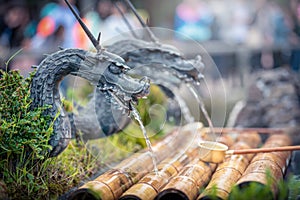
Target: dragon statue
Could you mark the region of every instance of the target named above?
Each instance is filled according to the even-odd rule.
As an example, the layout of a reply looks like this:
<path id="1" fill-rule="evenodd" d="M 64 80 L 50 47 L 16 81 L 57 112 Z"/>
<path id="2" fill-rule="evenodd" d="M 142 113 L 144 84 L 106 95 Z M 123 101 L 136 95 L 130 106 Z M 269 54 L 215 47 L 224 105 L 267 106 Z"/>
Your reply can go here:
<path id="1" fill-rule="evenodd" d="M 71 10 L 92 42 L 97 51 L 96 53 L 78 49 L 63 49 L 48 56 L 39 64 L 31 85 L 32 108 L 47 105 L 52 106 L 46 110 L 45 114 L 50 115 L 54 121 L 53 126 L 54 131 L 49 142 L 52 148 L 49 156 L 56 156 L 62 152 L 67 146 L 71 139 L 79 129 L 84 139 L 92 139 L 103 137 L 97 130 L 98 125 L 95 121 L 95 116 L 91 116 L 91 110 L 96 111 L 96 119 L 99 123 L 104 136 L 110 135 L 119 131 L 126 127 L 130 121 L 128 114 L 131 110 L 133 105 L 137 103 L 138 98 L 145 97 L 149 92 L 150 82 L 147 76 L 156 84 L 162 87 L 166 91 L 169 96 L 173 97 L 172 87 L 179 87 L 182 81 L 187 82 L 199 82 L 203 75 L 199 69 L 203 68 L 203 64 L 200 56 L 192 60 L 186 60 L 175 47 L 159 43 L 150 31 L 148 32 L 152 38 L 152 42 L 147 42 L 137 38 L 135 39 L 119 41 L 109 46 L 105 49 L 100 46 L 100 38 L 96 39 L 82 21 L 67 0 L 65 1 Z M 75 117 L 75 114 L 67 114 L 62 105 L 61 98 L 59 92 L 59 85 L 62 79 L 68 75 L 74 75 L 85 79 L 95 86 L 95 94 L 87 106 L 80 110 L 81 114 Z M 138 18 L 135 10 L 130 1 L 126 1 Z M 133 78 L 129 75 L 139 76 L 141 79 Z M 156 69 L 156 73 L 152 72 Z M 147 26 L 143 25 L 149 30 Z"/>
<path id="2" fill-rule="evenodd" d="M 173 98 L 174 96 L 172 88 L 179 88 L 182 82 L 199 82 L 203 76 L 201 72 L 204 67 L 200 56 L 190 60 L 185 59 L 178 49 L 173 46 L 160 43 L 138 14 L 130 1 L 125 1 L 127 3 L 149 35 L 151 41 L 149 42 L 137 38 L 122 40 L 105 47 L 107 50 L 120 56 L 125 60 L 127 65 L 131 68 L 127 73 L 136 76 L 140 76 L 144 75 L 150 78 L 151 82 L 160 86 L 167 96 Z M 111 105 L 117 105 L 113 97 L 110 101 L 102 102 L 103 96 L 105 95 L 101 90 L 96 90 L 94 96 L 85 108 L 78 110 L 80 114 L 74 117 L 75 125 L 73 129 L 73 134 L 80 129 L 80 137 L 84 140 L 95 139 L 100 137 L 100 132 L 109 135 L 124 129 L 130 121 L 130 119 L 122 107 L 117 107 Z M 87 34 L 91 34 L 88 29 L 70 5 L 69 7 Z M 96 116 L 92 115 L 94 109 L 96 112 Z M 120 12 L 125 20 L 126 20 L 123 14 L 119 9 Z M 103 110 L 109 111 L 111 112 L 103 112 Z M 99 121 L 99 125 L 94 122 Z M 126 22 L 127 26 L 130 23 Z M 133 34 L 136 38 L 136 34 Z"/>
<path id="3" fill-rule="evenodd" d="M 120 57 L 107 51 L 100 46 L 99 41 L 95 39 L 92 35 L 88 35 L 97 49 L 96 53 L 91 52 L 79 49 L 64 49 L 47 56 L 38 66 L 37 70 L 33 78 L 30 90 L 31 92 L 32 104 L 32 108 L 47 105 L 52 106 L 46 110 L 44 114 L 51 116 L 54 121 L 53 126 L 54 132 L 50 139 L 49 144 L 53 147 L 50 153 L 50 156 L 56 156 L 62 152 L 67 147 L 68 143 L 71 138 L 71 127 L 70 120 L 66 112 L 63 108 L 59 91 L 59 85 L 62 79 L 68 75 L 73 75 L 81 77 L 88 80 L 88 81 L 96 86 L 97 91 L 101 91 L 101 103 L 110 103 L 113 97 L 115 101 L 120 106 L 128 113 L 131 109 L 131 104 L 137 102 L 137 99 L 147 95 L 150 87 L 149 80 L 145 77 L 139 80 L 131 78 L 131 77 L 125 74 L 130 68 L 125 64 L 124 60 Z"/>

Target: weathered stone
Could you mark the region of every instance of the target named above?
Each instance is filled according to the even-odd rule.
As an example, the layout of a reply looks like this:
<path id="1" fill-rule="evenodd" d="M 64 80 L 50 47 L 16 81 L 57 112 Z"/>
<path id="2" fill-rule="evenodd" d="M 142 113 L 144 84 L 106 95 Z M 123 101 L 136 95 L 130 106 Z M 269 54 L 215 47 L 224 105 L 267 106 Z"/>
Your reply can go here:
<path id="1" fill-rule="evenodd" d="M 272 87 L 271 90 L 270 94 L 270 98 L 280 98 L 284 96 L 285 95 L 290 95 L 295 96 L 297 95 L 296 92 L 295 86 L 291 84 L 288 82 L 287 82 L 283 84 L 277 84 L 276 87 Z"/>
<path id="2" fill-rule="evenodd" d="M 264 97 L 262 91 L 257 87 L 258 86 L 254 84 L 250 86 L 248 94 L 247 102 L 257 102 L 261 101 Z"/>
<path id="3" fill-rule="evenodd" d="M 254 77 L 254 81 L 249 87 L 246 103 L 239 113 L 235 114 L 237 117 L 231 117 L 236 119 L 233 126 L 244 127 L 276 127 L 293 128 L 300 127 L 300 105 L 299 101 L 300 93 L 300 87 L 299 80 L 293 72 L 286 68 L 277 68 L 277 69 L 261 71 L 253 75 Z M 292 137 L 295 138 L 294 143 L 300 143 L 300 138 L 296 136 L 296 132 L 291 131 Z"/>

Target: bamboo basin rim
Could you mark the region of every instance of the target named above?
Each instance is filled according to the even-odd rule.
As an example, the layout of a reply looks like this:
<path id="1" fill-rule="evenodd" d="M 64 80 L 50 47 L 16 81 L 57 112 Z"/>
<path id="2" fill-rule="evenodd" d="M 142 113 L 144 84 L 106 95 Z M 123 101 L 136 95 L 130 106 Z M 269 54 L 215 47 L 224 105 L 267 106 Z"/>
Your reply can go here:
<path id="1" fill-rule="evenodd" d="M 219 151 L 226 151 L 228 150 L 228 146 L 224 144 L 218 142 L 208 141 L 203 141 L 199 142 L 200 149 L 201 148 L 203 148 L 208 150 Z"/>

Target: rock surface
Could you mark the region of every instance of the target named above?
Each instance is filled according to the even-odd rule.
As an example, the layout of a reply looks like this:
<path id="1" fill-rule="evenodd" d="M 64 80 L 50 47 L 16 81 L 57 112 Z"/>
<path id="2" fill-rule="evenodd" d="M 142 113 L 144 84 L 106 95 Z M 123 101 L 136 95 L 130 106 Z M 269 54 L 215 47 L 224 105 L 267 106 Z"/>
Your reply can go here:
<path id="1" fill-rule="evenodd" d="M 300 83 L 295 73 L 287 68 L 282 67 L 276 69 L 260 71 L 253 75 L 254 80 L 251 84 L 248 91 L 247 97 L 239 111 L 234 118 L 233 126 L 238 127 L 255 127 L 290 128 L 291 131 L 296 131 L 300 125 Z M 300 138 L 295 137 L 300 134 L 294 133 L 295 138 L 294 142 L 300 143 Z"/>

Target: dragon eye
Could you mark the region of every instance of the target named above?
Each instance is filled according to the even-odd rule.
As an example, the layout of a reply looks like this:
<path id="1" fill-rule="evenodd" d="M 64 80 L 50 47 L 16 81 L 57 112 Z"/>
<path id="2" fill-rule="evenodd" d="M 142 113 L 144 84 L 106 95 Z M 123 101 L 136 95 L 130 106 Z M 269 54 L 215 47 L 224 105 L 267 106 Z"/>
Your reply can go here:
<path id="1" fill-rule="evenodd" d="M 119 67 L 115 65 L 110 65 L 109 67 L 109 71 L 113 73 L 114 74 L 118 74 L 122 73 L 122 69 Z"/>

